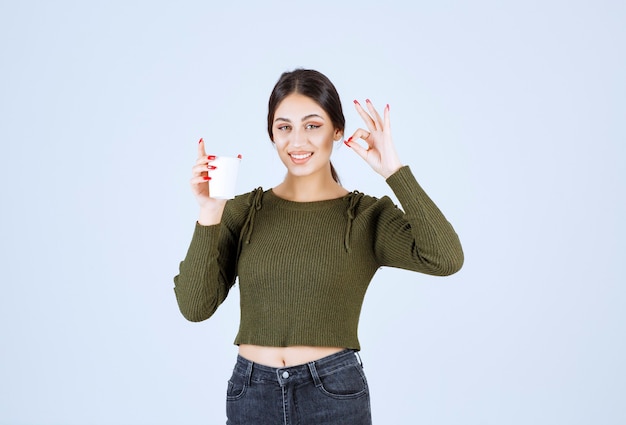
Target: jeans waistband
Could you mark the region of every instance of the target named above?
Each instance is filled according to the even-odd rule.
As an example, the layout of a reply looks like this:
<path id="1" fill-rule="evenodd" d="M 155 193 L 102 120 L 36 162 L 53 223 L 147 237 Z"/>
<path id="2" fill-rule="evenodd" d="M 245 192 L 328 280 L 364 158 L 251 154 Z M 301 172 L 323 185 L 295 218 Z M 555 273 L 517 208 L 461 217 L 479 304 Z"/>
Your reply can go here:
<path id="1" fill-rule="evenodd" d="M 237 373 L 247 378 L 248 382 L 275 382 L 282 386 L 289 384 L 311 381 L 319 382 L 319 377 L 323 377 L 343 368 L 352 365 L 363 365 L 357 351 L 352 349 L 347 349 L 320 359 L 304 364 L 279 368 L 262 365 L 248 360 L 239 355 L 233 373 Z"/>

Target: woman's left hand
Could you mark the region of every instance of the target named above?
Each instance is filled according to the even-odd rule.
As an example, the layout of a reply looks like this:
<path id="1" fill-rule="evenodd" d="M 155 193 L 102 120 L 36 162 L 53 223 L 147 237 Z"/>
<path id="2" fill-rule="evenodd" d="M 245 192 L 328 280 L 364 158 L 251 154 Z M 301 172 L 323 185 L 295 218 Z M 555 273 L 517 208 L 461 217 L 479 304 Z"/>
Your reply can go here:
<path id="1" fill-rule="evenodd" d="M 389 104 L 384 108 L 384 119 L 382 119 L 368 98 L 366 102 L 369 113 L 362 107 L 358 101 L 354 101 L 357 111 L 364 121 L 368 130 L 360 128 L 356 130 L 352 136 L 344 142 L 371 166 L 375 171 L 386 179 L 402 167 L 392 140 L 389 115 Z M 364 147 L 355 141 L 359 138 L 364 140 L 368 147 Z"/>

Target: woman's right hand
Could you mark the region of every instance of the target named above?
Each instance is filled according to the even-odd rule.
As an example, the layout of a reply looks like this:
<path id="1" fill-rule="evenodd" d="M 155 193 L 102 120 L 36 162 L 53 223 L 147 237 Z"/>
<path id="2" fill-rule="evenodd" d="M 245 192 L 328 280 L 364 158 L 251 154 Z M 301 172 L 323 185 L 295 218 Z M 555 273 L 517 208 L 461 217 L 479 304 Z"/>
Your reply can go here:
<path id="1" fill-rule="evenodd" d="M 204 225 L 210 225 L 220 223 L 222 213 L 227 200 L 211 198 L 210 196 L 208 180 L 210 180 L 209 171 L 214 168 L 211 164 L 215 157 L 206 154 L 204 140 L 201 138 L 198 144 L 198 157 L 195 164 L 192 169 L 192 177 L 190 181 L 190 185 L 200 207 L 200 216 L 198 220 L 199 224 Z"/>

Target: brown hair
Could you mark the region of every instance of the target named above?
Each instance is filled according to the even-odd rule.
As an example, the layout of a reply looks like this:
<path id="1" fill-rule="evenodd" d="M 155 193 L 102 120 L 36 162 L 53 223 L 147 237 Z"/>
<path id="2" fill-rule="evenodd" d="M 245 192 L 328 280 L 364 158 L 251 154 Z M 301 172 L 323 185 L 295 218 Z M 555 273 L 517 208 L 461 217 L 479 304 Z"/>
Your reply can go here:
<path id="1" fill-rule="evenodd" d="M 297 70 L 283 73 L 274 87 L 269 99 L 268 106 L 268 133 L 271 140 L 273 140 L 273 124 L 275 112 L 278 106 L 283 99 L 289 95 L 294 93 L 301 94 L 310 98 L 320 105 L 329 116 L 335 129 L 339 129 L 343 132 L 345 128 L 345 120 L 339 95 L 333 83 L 324 75 L 318 71 L 307 69 L 295 69 Z M 331 173 L 334 180 L 338 183 L 340 182 L 339 178 L 335 169 L 331 163 Z"/>

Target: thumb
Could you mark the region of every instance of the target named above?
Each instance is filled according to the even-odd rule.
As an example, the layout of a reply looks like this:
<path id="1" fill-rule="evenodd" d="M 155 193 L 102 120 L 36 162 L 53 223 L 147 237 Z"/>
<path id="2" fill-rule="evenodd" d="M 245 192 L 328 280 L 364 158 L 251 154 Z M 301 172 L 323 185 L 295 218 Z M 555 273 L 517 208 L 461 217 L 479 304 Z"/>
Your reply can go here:
<path id="1" fill-rule="evenodd" d="M 368 149 L 365 148 L 358 143 L 353 140 L 353 137 L 348 138 L 344 143 L 355 152 L 363 159 L 366 160 L 367 158 L 368 153 Z"/>

